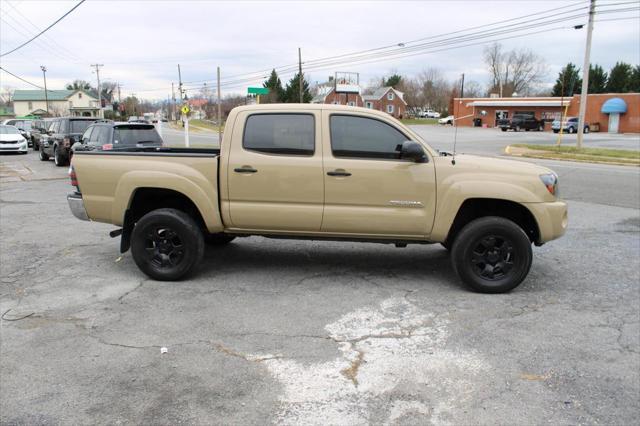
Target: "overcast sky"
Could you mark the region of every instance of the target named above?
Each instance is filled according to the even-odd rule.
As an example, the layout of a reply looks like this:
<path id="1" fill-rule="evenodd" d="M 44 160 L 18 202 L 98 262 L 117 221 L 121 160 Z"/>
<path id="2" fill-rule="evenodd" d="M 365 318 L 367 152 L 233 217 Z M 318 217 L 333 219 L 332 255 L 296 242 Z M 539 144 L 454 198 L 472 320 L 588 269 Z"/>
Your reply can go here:
<path id="1" fill-rule="evenodd" d="M 41 65 L 46 65 L 48 88 L 59 89 L 74 79 L 97 80 L 89 64 L 102 63 L 100 79 L 122 83 L 122 96 L 133 93 L 145 98 L 166 98 L 171 92 L 171 82 L 178 82 L 177 63 L 181 64 L 183 82 L 211 80 L 213 86 L 217 65 L 222 68 L 222 81 L 237 81 L 240 77 L 233 76 L 297 63 L 298 46 L 305 61 L 403 43 L 408 47 L 415 46 L 410 41 L 465 29 L 542 11 L 574 5 L 587 6 L 588 0 L 518 1 L 282 1 L 225 2 L 209 1 L 108 1 L 88 0 L 34 43 L 0 59 L 1 66 L 31 82 L 42 85 Z M 361 83 L 368 83 L 372 78 L 396 72 L 410 77 L 427 68 L 438 67 L 452 80 L 461 73 L 485 86 L 489 77 L 482 59 L 482 44 L 369 63 L 337 65 L 308 71 L 310 82 L 323 81 L 335 71 L 359 71 Z M 515 38 L 510 34 L 495 37 L 508 49 L 532 49 L 542 57 L 548 66 L 547 83 L 553 83 L 561 67 L 569 61 L 583 65 L 586 29 L 574 30 L 571 25 L 586 22 L 586 18 L 578 17 L 569 22 L 552 25 L 545 28 L 566 27 L 561 29 Z M 4 53 L 30 38 L 72 8 L 77 1 L 0 0 L 0 52 Z M 594 29 L 591 62 L 600 64 L 607 70 L 618 61 L 640 64 L 640 15 L 637 11 L 597 15 L 596 20 L 631 16 L 636 19 L 597 22 Z M 23 89 L 31 87 L 0 71 L 0 85 Z M 639 4 L 610 5 L 631 0 L 597 0 L 603 11 L 636 6 Z M 258 85 L 242 81 L 234 86 L 229 82 L 222 92 L 245 93 L 247 85 Z M 290 72 L 283 75 L 283 83 L 292 76 Z"/>

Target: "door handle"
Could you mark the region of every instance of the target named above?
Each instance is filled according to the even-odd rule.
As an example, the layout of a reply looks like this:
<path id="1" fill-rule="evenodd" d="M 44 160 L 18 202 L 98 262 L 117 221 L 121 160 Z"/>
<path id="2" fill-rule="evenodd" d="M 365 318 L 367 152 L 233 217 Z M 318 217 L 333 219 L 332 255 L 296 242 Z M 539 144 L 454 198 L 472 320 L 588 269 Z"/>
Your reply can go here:
<path id="1" fill-rule="evenodd" d="M 327 175 L 331 176 L 346 177 L 351 176 L 351 173 L 347 172 L 343 170 L 337 170 L 333 171 L 327 172 Z"/>
<path id="2" fill-rule="evenodd" d="M 234 169 L 234 172 L 241 173 L 255 173 L 258 171 L 250 166 L 242 166 L 244 167 Z"/>

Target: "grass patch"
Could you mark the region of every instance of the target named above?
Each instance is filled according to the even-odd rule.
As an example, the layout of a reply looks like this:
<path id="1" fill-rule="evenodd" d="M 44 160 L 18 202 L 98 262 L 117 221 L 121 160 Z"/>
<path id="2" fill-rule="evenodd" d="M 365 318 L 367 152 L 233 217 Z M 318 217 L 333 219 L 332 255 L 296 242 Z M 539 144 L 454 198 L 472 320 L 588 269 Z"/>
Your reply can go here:
<path id="1" fill-rule="evenodd" d="M 517 148 L 524 148 L 529 151 L 521 154 L 526 157 L 533 157 L 570 160 L 598 162 L 623 163 L 626 164 L 640 165 L 640 151 L 602 148 L 578 148 L 573 146 L 537 145 L 533 144 L 513 144 L 512 147 Z"/>
<path id="2" fill-rule="evenodd" d="M 197 119 L 193 119 L 189 121 L 190 126 L 198 127 L 204 129 L 211 130 L 217 132 L 218 130 L 218 126 L 208 121 Z M 224 123 L 222 126 L 222 130 L 224 130 Z"/>
<path id="3" fill-rule="evenodd" d="M 438 120 L 439 119 L 431 118 L 414 118 L 410 119 L 403 119 L 399 120 L 404 124 L 409 125 L 424 125 L 437 124 Z"/>

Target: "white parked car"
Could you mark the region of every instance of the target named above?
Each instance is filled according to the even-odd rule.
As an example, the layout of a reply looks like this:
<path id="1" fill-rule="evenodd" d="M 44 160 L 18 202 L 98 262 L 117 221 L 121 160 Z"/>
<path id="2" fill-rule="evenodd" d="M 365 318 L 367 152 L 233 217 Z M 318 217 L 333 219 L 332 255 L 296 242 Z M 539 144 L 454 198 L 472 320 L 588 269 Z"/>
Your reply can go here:
<path id="1" fill-rule="evenodd" d="M 17 127 L 8 125 L 0 125 L 0 152 L 19 152 L 23 154 L 27 154 L 28 150 L 28 144 L 26 139 L 22 135 L 20 131 Z"/>
<path id="2" fill-rule="evenodd" d="M 441 117 L 438 121 L 439 124 L 446 125 L 446 124 L 453 125 L 454 123 L 454 117 L 453 115 L 449 115 L 449 116 L 442 118 Z"/>
<path id="3" fill-rule="evenodd" d="M 421 118 L 440 118 L 441 114 L 435 111 L 431 110 L 427 110 L 425 111 L 420 111 L 417 115 Z"/>

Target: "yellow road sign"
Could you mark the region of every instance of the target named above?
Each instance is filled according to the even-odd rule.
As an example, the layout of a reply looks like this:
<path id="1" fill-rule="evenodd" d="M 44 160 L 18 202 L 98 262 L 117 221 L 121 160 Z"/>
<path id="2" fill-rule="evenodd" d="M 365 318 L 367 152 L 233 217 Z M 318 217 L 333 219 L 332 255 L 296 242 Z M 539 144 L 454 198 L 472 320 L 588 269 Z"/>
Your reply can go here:
<path id="1" fill-rule="evenodd" d="M 190 111 L 190 109 L 188 105 L 184 105 L 181 109 L 182 113 L 184 114 L 188 114 Z"/>

